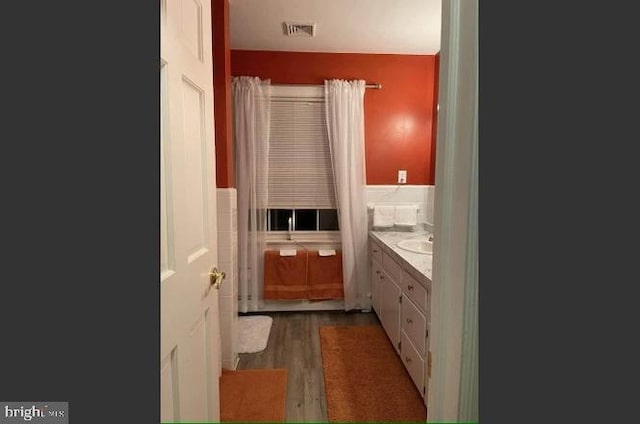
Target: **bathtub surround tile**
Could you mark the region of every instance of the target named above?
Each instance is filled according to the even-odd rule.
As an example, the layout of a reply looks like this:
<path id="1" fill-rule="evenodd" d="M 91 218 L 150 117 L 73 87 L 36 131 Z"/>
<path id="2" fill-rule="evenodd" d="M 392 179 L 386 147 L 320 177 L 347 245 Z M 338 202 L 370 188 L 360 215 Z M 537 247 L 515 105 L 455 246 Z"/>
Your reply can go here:
<path id="1" fill-rule="evenodd" d="M 232 317 L 231 324 L 231 347 L 232 345 L 231 352 L 232 364 L 230 368 L 235 369 L 237 365 L 239 359 L 238 350 L 238 315 L 236 314 Z M 234 301 L 235 309 L 237 311 L 237 298 L 235 303 Z"/>
<path id="2" fill-rule="evenodd" d="M 221 353 L 223 368 L 234 369 L 238 357 L 237 348 L 236 331 L 238 311 L 237 292 L 238 274 L 237 269 L 238 265 L 237 258 L 237 196 L 235 188 L 217 189 L 218 247 L 218 269 L 226 274 L 226 278 L 222 284 L 219 297 L 220 313 Z"/>
<path id="3" fill-rule="evenodd" d="M 220 326 L 231 326 L 235 317 L 231 313 L 233 310 L 233 305 L 234 303 L 231 295 L 227 296 L 220 296 L 219 299 L 222 300 L 224 299 L 224 302 L 220 302 L 219 308 L 220 316 L 221 314 L 220 321 Z M 229 335 L 225 335 L 225 337 L 231 337 L 231 333 L 227 334 Z"/>
<path id="4" fill-rule="evenodd" d="M 230 231 L 232 231 L 233 225 L 233 215 L 230 211 L 226 210 L 221 211 L 219 207 L 218 210 L 218 227 L 223 230 Z"/>
<path id="5" fill-rule="evenodd" d="M 233 253 L 232 248 L 219 248 L 218 251 L 218 262 L 220 263 L 224 263 L 226 262 L 231 263 L 233 259 Z"/>
<path id="6" fill-rule="evenodd" d="M 231 215 L 232 225 L 232 230 L 233 232 L 237 232 L 237 210 L 234 209 Z"/>
<path id="7" fill-rule="evenodd" d="M 235 264 L 237 265 L 238 263 L 238 247 L 237 238 L 234 243 L 232 243 L 231 261 Z"/>
<path id="8" fill-rule="evenodd" d="M 233 238 L 232 236 L 232 232 L 228 230 L 220 230 L 219 228 L 218 233 L 218 246 L 219 250 L 224 249 L 231 249 L 232 245 Z"/>
<path id="9" fill-rule="evenodd" d="M 227 302 L 221 302 L 219 310 L 220 314 L 220 328 L 227 327 L 231 327 L 231 313 L 233 305 L 231 301 Z M 228 341 L 230 346 L 231 332 L 225 332 L 221 334 L 222 340 L 223 345 L 227 344 L 226 342 Z M 223 296 L 219 299 L 226 298 L 226 296 Z M 224 354 L 223 359 L 224 361 Z"/>
<path id="10" fill-rule="evenodd" d="M 233 280 L 235 273 L 232 267 L 232 262 L 219 262 L 218 269 L 226 274 L 225 278 L 220 289 L 220 296 L 232 296 L 233 290 Z"/>

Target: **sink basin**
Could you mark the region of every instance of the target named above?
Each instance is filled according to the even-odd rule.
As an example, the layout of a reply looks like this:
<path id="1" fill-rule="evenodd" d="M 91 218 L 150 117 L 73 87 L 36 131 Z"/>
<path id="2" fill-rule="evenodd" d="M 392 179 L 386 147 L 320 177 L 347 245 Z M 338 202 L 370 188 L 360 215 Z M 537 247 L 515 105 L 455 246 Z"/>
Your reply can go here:
<path id="1" fill-rule="evenodd" d="M 433 242 L 428 240 L 425 236 L 425 238 L 407 239 L 401 241 L 397 243 L 397 247 L 412 252 L 422 254 L 432 254 L 432 250 Z"/>

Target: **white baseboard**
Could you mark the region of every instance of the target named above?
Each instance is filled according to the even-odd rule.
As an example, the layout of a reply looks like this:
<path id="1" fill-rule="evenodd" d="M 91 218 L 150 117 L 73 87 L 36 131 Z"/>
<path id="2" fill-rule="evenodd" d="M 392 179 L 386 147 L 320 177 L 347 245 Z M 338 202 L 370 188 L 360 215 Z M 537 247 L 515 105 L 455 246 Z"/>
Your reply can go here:
<path id="1" fill-rule="evenodd" d="M 251 312 L 275 312 L 298 311 L 310 311 L 333 310 L 344 310 L 344 300 L 327 300 L 325 301 L 264 301 L 262 306 L 256 311 Z"/>

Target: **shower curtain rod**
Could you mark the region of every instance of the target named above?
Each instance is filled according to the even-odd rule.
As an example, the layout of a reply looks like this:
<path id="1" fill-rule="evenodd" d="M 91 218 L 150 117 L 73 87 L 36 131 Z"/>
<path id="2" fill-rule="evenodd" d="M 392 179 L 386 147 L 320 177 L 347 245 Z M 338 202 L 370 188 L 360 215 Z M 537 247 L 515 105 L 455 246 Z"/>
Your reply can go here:
<path id="1" fill-rule="evenodd" d="M 273 83 L 273 85 L 298 85 L 302 86 L 319 87 L 324 87 L 324 85 L 322 84 L 316 84 L 296 83 Z M 376 83 L 366 83 L 364 88 L 382 89 L 382 84 Z"/>

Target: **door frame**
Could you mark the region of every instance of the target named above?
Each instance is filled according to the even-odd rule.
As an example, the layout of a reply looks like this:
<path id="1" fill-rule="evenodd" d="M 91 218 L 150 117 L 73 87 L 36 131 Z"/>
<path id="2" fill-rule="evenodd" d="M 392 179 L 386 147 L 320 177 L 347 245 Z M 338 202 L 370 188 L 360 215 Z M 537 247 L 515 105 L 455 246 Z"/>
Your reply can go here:
<path id="1" fill-rule="evenodd" d="M 478 213 L 478 0 L 442 0 L 442 35 L 441 44 L 438 131 L 437 138 L 435 197 L 434 206 L 434 238 L 431 335 L 430 345 L 433 361 L 432 377 L 429 382 L 428 421 L 478 421 L 478 415 Z"/>

